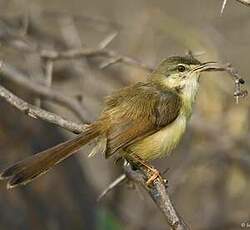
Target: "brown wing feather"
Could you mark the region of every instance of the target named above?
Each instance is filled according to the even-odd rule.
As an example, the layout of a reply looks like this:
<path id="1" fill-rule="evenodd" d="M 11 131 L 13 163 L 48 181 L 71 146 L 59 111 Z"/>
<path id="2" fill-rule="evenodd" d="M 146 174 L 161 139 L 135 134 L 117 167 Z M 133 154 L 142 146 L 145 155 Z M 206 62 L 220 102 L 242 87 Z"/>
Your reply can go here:
<path id="1" fill-rule="evenodd" d="M 132 87 L 123 89 L 111 97 L 107 101 L 107 109 L 104 111 L 102 119 L 109 119 L 109 126 L 106 133 L 107 141 L 106 157 L 113 155 L 119 148 L 124 148 L 141 139 L 156 132 L 158 130 L 172 122 L 173 122 L 178 115 L 181 105 L 181 99 L 176 92 L 169 90 L 161 90 L 151 83 L 138 83 Z"/>

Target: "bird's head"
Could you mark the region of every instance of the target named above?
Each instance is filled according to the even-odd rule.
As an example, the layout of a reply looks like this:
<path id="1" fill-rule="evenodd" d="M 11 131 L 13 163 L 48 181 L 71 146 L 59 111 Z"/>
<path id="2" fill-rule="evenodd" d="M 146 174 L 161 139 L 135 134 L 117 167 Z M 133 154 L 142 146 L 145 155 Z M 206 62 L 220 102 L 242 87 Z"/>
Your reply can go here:
<path id="1" fill-rule="evenodd" d="M 199 85 L 199 79 L 201 72 L 205 71 L 220 70 L 216 62 L 210 62 L 202 63 L 193 57 L 189 55 L 187 56 L 175 56 L 164 59 L 159 65 L 153 72 L 151 76 L 151 80 L 162 87 L 162 88 L 166 88 L 175 90 L 181 95 L 185 97 L 190 98 L 188 97 L 194 98 L 197 92 Z"/>

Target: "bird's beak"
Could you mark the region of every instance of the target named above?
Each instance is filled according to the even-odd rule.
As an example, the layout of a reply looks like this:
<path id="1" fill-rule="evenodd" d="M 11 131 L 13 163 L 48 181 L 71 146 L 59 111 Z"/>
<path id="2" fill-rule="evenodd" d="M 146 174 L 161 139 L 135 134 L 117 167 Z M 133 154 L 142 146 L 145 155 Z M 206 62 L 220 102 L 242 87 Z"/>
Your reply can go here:
<path id="1" fill-rule="evenodd" d="M 224 65 L 216 62 L 207 62 L 203 63 L 197 67 L 195 67 L 192 71 L 192 72 L 196 72 L 196 71 L 200 72 L 209 71 L 225 71 L 225 63 Z"/>

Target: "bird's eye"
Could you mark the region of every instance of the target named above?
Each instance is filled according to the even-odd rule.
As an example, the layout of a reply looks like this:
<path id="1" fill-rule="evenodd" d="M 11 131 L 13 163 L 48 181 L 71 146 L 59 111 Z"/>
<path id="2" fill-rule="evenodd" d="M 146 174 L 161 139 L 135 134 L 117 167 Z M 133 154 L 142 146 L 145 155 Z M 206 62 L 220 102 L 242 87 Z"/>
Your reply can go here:
<path id="1" fill-rule="evenodd" d="M 187 68 L 183 65 L 178 65 L 177 69 L 178 69 L 179 72 L 184 72 L 186 69 Z"/>

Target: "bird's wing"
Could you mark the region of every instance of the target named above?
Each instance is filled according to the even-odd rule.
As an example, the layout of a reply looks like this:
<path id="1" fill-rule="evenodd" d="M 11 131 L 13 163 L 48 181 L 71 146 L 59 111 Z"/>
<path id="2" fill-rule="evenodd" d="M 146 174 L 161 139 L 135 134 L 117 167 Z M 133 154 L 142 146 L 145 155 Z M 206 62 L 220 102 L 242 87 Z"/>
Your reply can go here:
<path id="1" fill-rule="evenodd" d="M 107 106 L 101 119 L 108 120 L 109 125 L 106 129 L 107 146 L 106 151 L 106 157 L 113 155 L 118 149 L 124 148 L 137 141 L 156 132 L 163 127 L 165 127 L 176 119 L 179 113 L 181 105 L 181 98 L 174 92 L 170 90 L 168 91 L 162 91 L 158 89 L 150 83 L 138 83 L 131 87 L 124 88 L 108 98 L 106 102 Z"/>

